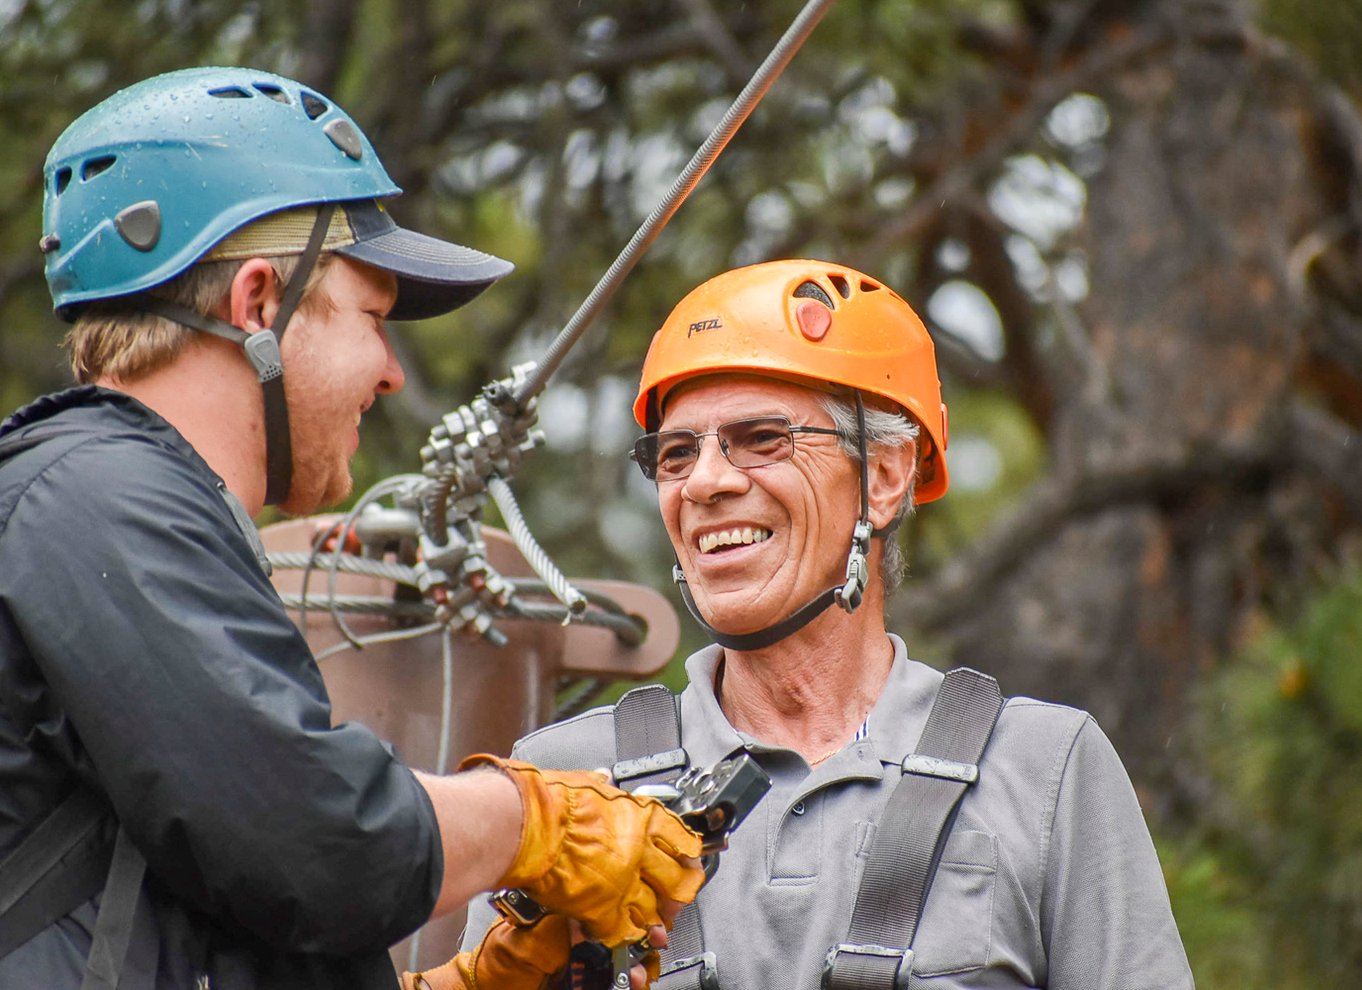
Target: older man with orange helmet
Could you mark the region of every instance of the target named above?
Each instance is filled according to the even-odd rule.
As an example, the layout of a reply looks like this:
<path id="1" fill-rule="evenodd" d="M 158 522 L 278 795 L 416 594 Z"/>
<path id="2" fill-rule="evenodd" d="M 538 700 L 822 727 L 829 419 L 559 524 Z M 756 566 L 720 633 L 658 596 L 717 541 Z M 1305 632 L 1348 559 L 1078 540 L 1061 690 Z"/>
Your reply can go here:
<path id="1" fill-rule="evenodd" d="M 693 613 L 715 642 L 687 660 L 689 684 L 679 698 L 650 687 L 523 739 L 514 755 L 560 768 L 610 766 L 625 789 L 672 780 L 681 770 L 748 753 L 769 773 L 774 787 L 735 834 L 718 870 L 673 927 L 658 986 L 754 990 L 764 988 L 1044 987 L 1071 990 L 1192 987 L 1192 979 L 1151 840 L 1121 761 L 1090 715 L 1026 698 L 1004 699 L 992 678 L 965 667 L 943 674 L 909 658 L 904 641 L 885 629 L 884 604 L 902 569 L 893 531 L 913 505 L 940 498 L 948 487 L 946 419 L 930 337 L 912 309 L 883 282 L 838 264 L 788 259 L 727 272 L 698 287 L 677 306 L 652 341 L 633 412 L 646 431 L 631 455 L 656 487 L 660 512 L 677 557 L 675 576 Z M 474 943 L 490 921 L 485 909 L 474 907 L 467 938 Z"/>

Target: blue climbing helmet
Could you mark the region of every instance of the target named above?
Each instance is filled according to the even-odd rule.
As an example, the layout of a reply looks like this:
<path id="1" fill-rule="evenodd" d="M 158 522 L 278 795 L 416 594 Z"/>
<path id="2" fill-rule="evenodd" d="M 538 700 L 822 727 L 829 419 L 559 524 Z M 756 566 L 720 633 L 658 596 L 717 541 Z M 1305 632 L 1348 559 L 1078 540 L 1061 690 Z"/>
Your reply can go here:
<path id="1" fill-rule="evenodd" d="M 237 229 L 278 211 L 324 203 L 344 204 L 337 220 L 344 230 L 325 246 L 395 273 L 399 284 L 393 319 L 418 319 L 453 310 L 513 268 L 500 258 L 397 227 L 380 202 L 402 192 L 385 170 L 367 137 L 344 110 L 326 97 L 293 80 L 252 68 L 202 67 L 159 75 L 116 93 L 75 120 L 54 144 L 45 163 L 43 238 L 46 274 L 56 311 L 68 319 L 83 302 L 133 294 L 175 278 Z"/>
<path id="2" fill-rule="evenodd" d="M 456 309 L 513 269 L 510 263 L 490 255 L 399 227 L 383 207 L 383 201 L 400 193 L 355 121 L 329 99 L 292 80 L 253 68 L 205 67 L 162 74 L 118 92 L 74 121 L 50 150 L 44 173 L 44 232 L 40 243 L 55 310 L 72 320 L 82 303 L 126 297 L 129 309 L 147 311 L 238 343 L 256 372 L 264 397 L 268 504 L 286 501 L 292 480 L 292 453 L 280 342 L 320 252 L 328 249 L 395 274 L 398 297 L 389 317 L 398 320 L 422 319 Z M 179 275 L 200 259 L 236 258 L 298 254 L 297 270 L 283 291 L 273 327 L 250 334 L 218 318 L 144 292 Z"/>

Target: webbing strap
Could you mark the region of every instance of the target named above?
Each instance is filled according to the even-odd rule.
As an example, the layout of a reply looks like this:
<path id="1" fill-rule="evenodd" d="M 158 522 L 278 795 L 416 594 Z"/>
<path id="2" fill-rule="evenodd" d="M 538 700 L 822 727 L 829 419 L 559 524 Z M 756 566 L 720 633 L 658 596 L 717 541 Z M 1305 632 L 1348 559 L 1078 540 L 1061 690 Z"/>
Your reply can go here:
<path id="1" fill-rule="evenodd" d="M 714 642 L 727 648 L 742 651 L 750 651 L 764 648 L 782 640 L 805 626 L 838 600 L 838 594 L 842 589 L 841 585 L 827 590 L 789 616 L 774 625 L 753 633 L 741 634 L 726 634 L 710 626 L 700 613 L 679 566 L 674 567 L 673 575 L 688 611 Z"/>
<path id="2" fill-rule="evenodd" d="M 995 679 L 966 667 L 947 672 L 914 754 L 904 760 L 904 773 L 880 817 L 853 911 L 847 941 L 830 949 L 822 985 L 829 990 L 883 990 L 906 986 L 912 946 L 928 893 L 958 804 L 978 776 L 978 764 L 1004 703 Z"/>
<path id="3" fill-rule="evenodd" d="M 109 868 L 110 852 L 107 840 L 100 841 L 96 832 L 109 818 L 108 806 L 86 787 L 80 787 L 66 798 L 0 863 L 0 958 L 12 951 L 93 897 L 102 887 Z"/>
<path id="4" fill-rule="evenodd" d="M 677 698 L 667 687 L 654 684 L 634 688 L 620 698 L 613 710 L 616 748 L 616 783 L 626 791 L 646 784 L 668 783 L 678 779 L 688 766 L 688 759 L 681 745 L 681 723 Z M 703 987 L 707 990 L 715 990 L 713 956 L 707 958 L 708 965 L 702 965 L 703 944 L 698 905 L 692 904 L 682 910 L 668 935 L 668 946 L 665 957 L 676 971 L 669 970 L 655 985 L 663 990 L 680 990 L 687 987 Z M 665 756 L 650 767 L 650 757 Z M 626 772 L 621 780 L 620 769 Z M 685 965 L 693 960 L 697 965 Z"/>
<path id="5" fill-rule="evenodd" d="M 664 685 L 652 684 L 633 688 L 621 697 L 614 708 L 614 725 L 617 762 L 613 774 L 616 785 L 629 792 L 645 784 L 669 783 L 680 777 L 687 765 L 680 737 L 680 719 L 676 696 Z M 661 755 L 667 759 L 653 759 Z"/>
<path id="6" fill-rule="evenodd" d="M 120 827 L 107 880 L 102 898 L 81 990 L 118 990 L 129 945 L 133 936 L 146 861 Z M 144 981 L 146 975 L 138 974 Z"/>
<path id="7" fill-rule="evenodd" d="M 264 330 L 256 335 L 260 343 L 268 345 L 271 361 L 277 362 L 278 374 L 267 377 L 249 342 L 246 347 L 248 356 L 257 368 L 264 396 L 267 466 L 267 488 L 265 502 L 271 506 L 287 500 L 292 480 L 293 460 L 288 410 L 284 390 L 282 360 L 280 356 L 282 338 L 301 299 L 308 280 L 321 252 L 336 203 L 323 203 L 320 207 L 307 244 L 300 256 L 293 276 L 285 289 L 272 324 L 272 334 L 267 338 Z"/>

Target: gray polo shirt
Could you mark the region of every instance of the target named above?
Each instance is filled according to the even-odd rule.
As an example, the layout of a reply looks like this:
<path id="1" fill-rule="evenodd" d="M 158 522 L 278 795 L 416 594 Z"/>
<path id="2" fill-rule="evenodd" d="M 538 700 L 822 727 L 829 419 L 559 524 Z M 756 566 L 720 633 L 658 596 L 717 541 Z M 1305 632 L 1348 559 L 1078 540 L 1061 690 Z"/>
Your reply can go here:
<path id="1" fill-rule="evenodd" d="M 1129 778 L 1109 741 L 1086 712 L 1024 698 L 1008 700 L 980 767 L 980 779 L 963 800 L 917 932 L 913 986 L 933 989 L 1038 987 L 1054 990 L 1172 990 L 1194 986 L 1154 848 Z M 812 771 L 799 753 L 741 734 L 728 723 L 712 691 L 719 647 L 702 649 L 686 661 L 690 684 L 681 696 L 683 742 L 693 765 L 706 766 L 746 750 L 772 777 L 773 787 L 734 835 L 716 874 L 697 899 L 706 951 L 715 952 L 723 990 L 817 990 L 827 948 L 846 939 L 854 898 L 880 814 L 925 723 L 943 674 L 908 658 L 902 640 L 891 635 L 895 656 L 889 678 L 869 717 L 869 732 Z M 593 768 L 615 763 L 612 713 L 605 707 L 535 732 L 517 744 L 513 755 L 548 768 Z M 481 900 L 471 907 L 465 948 L 477 943 L 494 915 Z"/>

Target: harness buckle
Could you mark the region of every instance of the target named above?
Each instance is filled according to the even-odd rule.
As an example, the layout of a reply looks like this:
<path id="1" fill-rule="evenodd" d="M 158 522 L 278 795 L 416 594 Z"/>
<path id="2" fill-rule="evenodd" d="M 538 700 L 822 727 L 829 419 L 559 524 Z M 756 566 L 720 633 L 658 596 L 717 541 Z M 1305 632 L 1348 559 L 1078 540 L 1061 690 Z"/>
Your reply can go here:
<path id="1" fill-rule="evenodd" d="M 689 765 L 689 758 L 684 748 L 678 748 L 634 759 L 620 761 L 614 764 L 611 771 L 616 786 L 622 787 L 627 782 L 645 777 L 650 777 L 673 770 L 684 771 Z"/>
<path id="2" fill-rule="evenodd" d="M 969 784 L 976 783 L 979 777 L 979 770 L 977 764 L 961 762 L 914 753 L 908 755 L 902 762 L 903 772 Z"/>
<path id="3" fill-rule="evenodd" d="M 653 985 L 660 990 L 682 990 L 682 988 L 699 986 L 700 990 L 720 990 L 716 958 L 713 952 L 704 952 L 698 955 L 673 961 L 662 969 L 658 981 Z M 677 975 L 675 979 L 669 979 L 673 974 Z M 696 969 L 699 972 L 688 972 Z"/>
<path id="4" fill-rule="evenodd" d="M 865 990 L 878 984 L 882 990 L 908 990 L 914 955 L 912 948 L 897 949 L 875 944 L 837 943 L 828 950 L 821 977 L 821 990 Z M 893 969 L 888 967 L 892 959 Z"/>

